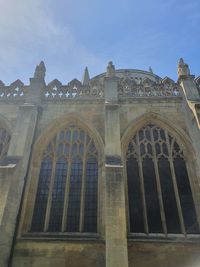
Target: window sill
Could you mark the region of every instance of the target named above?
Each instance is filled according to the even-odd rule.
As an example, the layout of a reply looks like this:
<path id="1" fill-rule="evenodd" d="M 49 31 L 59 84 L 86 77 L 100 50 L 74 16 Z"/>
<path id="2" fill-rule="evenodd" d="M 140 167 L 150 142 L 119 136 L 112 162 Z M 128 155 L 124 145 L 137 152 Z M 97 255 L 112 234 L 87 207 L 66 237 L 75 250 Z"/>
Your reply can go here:
<path id="1" fill-rule="evenodd" d="M 97 233 L 56 233 L 46 232 L 44 233 L 36 232 L 34 233 L 29 233 L 25 234 L 20 237 L 19 236 L 19 240 L 41 241 L 64 241 L 74 241 L 95 242 L 104 242 L 104 241 L 101 236 Z"/>
<path id="2" fill-rule="evenodd" d="M 128 242 L 155 242 L 172 243 L 170 242 L 177 243 L 200 243 L 200 234 L 186 234 L 188 235 L 180 234 L 168 234 L 167 236 L 163 234 L 160 233 L 156 234 L 147 234 L 139 233 L 135 233 L 133 234 L 129 234 L 128 237 Z"/>

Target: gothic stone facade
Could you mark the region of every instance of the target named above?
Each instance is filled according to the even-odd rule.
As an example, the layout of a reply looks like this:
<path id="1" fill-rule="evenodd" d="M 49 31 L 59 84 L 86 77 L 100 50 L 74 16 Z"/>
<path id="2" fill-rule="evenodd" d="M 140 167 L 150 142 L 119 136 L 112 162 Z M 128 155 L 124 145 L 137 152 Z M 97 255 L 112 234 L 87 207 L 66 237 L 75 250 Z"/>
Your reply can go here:
<path id="1" fill-rule="evenodd" d="M 108 65 L 107 71 L 91 79 L 86 68 L 82 82 L 76 79 L 63 86 L 60 81 L 54 80 L 48 84 L 45 83 L 45 66 L 42 61 L 36 68 L 34 75 L 30 80 L 30 85 L 24 85 L 19 79 L 7 87 L 0 81 L 0 237 L 0 266 L 26 267 L 45 267 L 49 266 L 72 267 L 154 267 L 196 267 L 200 265 L 200 130 L 200 79 L 191 75 L 187 64 L 181 59 L 178 65 L 178 81 L 176 82 L 167 77 L 162 79 L 151 71 L 129 70 L 116 70 L 111 61 Z"/>

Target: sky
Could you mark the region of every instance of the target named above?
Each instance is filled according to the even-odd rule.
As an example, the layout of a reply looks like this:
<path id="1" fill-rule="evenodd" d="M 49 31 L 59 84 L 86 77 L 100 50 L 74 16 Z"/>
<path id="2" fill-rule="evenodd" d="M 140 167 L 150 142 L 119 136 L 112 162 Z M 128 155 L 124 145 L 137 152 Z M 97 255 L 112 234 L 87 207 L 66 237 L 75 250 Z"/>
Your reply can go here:
<path id="1" fill-rule="evenodd" d="M 138 69 L 147 70 L 151 66 L 155 74 L 163 77 L 168 76 L 175 80 L 177 79 L 177 65 L 179 58 L 183 57 L 190 67 L 191 73 L 200 76 L 200 0 L 151 0 L 78 0 L 0 0 L 0 78 L 6 85 L 20 78 L 25 84 L 29 84 L 29 79 L 33 75 L 36 66 L 42 59 L 46 66 L 46 82 L 48 83 L 56 78 L 65 84 L 75 78 L 81 80 L 85 66 L 88 66 L 91 78 L 105 71 L 108 62 L 112 60 L 117 69 Z"/>

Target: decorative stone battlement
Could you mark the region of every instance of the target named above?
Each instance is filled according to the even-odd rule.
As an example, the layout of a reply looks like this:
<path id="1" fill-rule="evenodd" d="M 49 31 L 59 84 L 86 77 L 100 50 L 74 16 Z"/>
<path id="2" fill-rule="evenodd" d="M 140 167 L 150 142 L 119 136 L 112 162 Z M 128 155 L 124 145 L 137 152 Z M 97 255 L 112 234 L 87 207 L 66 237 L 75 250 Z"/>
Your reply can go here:
<path id="1" fill-rule="evenodd" d="M 119 96 L 122 98 L 131 97 L 131 98 L 146 97 L 180 97 L 181 95 L 180 86 L 168 77 L 165 78 L 156 82 L 151 80 L 148 78 L 142 79 L 138 81 L 138 80 L 133 79 L 126 77 L 119 79 L 119 89 L 118 87 L 119 92 Z"/>
<path id="2" fill-rule="evenodd" d="M 182 90 L 179 84 L 168 77 L 163 79 L 153 73 L 152 69 L 146 71 L 131 69 L 123 69 L 115 70 L 114 65 L 110 61 L 106 72 L 96 76 L 90 79 L 88 69 L 86 68 L 84 73 L 82 82 L 76 79 L 71 80 L 67 85 L 63 85 L 59 80 L 55 79 L 46 85 L 44 81 L 46 68 L 42 61 L 36 68 L 34 75 L 35 76 L 29 80 L 33 80 L 38 84 L 40 84 L 41 92 L 40 97 L 43 102 L 49 101 L 54 102 L 52 101 L 89 100 L 100 100 L 104 99 L 105 93 L 105 79 L 114 79 L 117 81 L 118 89 L 118 100 L 128 100 L 136 98 L 177 98 L 182 96 Z M 0 80 L 0 101 L 13 102 L 26 102 L 26 95 L 29 94 L 30 89 L 34 95 L 34 88 L 28 85 L 24 85 L 23 81 L 17 80 L 16 81 L 7 86 Z M 200 77 L 198 77 L 194 80 L 199 91 L 200 89 Z M 181 70 L 186 64 L 183 67 L 183 59 L 179 63 L 179 75 Z"/>
<path id="3" fill-rule="evenodd" d="M 93 98 L 98 99 L 102 99 L 104 96 L 103 84 L 100 82 L 95 80 L 91 80 L 88 85 L 83 85 L 79 80 L 75 79 L 74 79 L 66 85 L 62 85 L 61 81 L 55 80 L 54 80 L 47 85 L 44 91 L 43 97 L 45 101 L 52 100 L 60 100 L 81 99 L 88 99 Z"/>
<path id="4" fill-rule="evenodd" d="M 25 99 L 25 96 L 28 90 L 28 86 L 25 86 L 21 80 L 16 80 L 16 81 L 12 83 L 8 86 L 5 86 L 3 82 L 1 80 L 0 83 L 0 101 L 22 101 L 22 103 Z"/>
<path id="5" fill-rule="evenodd" d="M 104 99 L 104 83 L 97 79 L 90 80 L 89 85 L 83 85 L 79 80 L 75 79 L 66 85 L 64 85 L 56 79 L 44 87 L 42 94 L 43 101 L 65 100 L 96 99 Z M 138 82 L 130 78 L 125 77 L 123 78 L 118 78 L 118 90 L 119 98 L 124 98 L 159 97 L 181 97 L 180 86 L 168 78 L 163 79 L 163 80 L 156 83 L 147 78 Z M 13 102 L 17 101 L 24 102 L 27 94 L 29 90 L 29 86 L 25 85 L 19 80 L 6 87 L 1 81 L 0 84 L 0 101 L 6 101 Z"/>

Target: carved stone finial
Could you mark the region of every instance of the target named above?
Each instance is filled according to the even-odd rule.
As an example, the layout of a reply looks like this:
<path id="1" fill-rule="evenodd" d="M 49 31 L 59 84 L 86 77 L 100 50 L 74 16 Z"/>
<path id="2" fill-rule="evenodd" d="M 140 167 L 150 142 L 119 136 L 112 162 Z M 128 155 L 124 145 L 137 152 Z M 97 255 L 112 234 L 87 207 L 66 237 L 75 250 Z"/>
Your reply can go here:
<path id="1" fill-rule="evenodd" d="M 83 85 L 88 85 L 90 80 L 88 69 L 87 66 L 84 71 L 82 82 Z"/>
<path id="2" fill-rule="evenodd" d="M 150 65 L 149 70 L 149 72 L 153 74 L 153 71 Z"/>
<path id="3" fill-rule="evenodd" d="M 112 78 L 115 77 L 115 67 L 112 62 L 111 60 L 108 64 L 107 69 L 106 77 Z"/>
<path id="4" fill-rule="evenodd" d="M 34 74 L 34 78 L 37 79 L 44 79 L 45 77 L 46 69 L 45 65 L 43 61 L 42 60 L 38 66 L 37 64 Z"/>
<path id="5" fill-rule="evenodd" d="M 183 59 L 184 58 L 180 58 L 178 65 L 178 77 L 180 78 L 182 76 L 189 76 L 190 74 L 190 70 L 188 64 L 185 63 Z"/>

